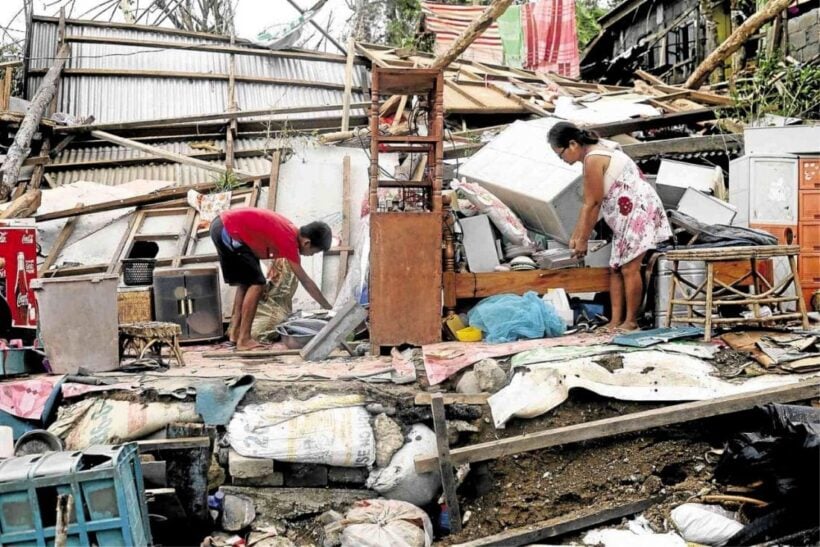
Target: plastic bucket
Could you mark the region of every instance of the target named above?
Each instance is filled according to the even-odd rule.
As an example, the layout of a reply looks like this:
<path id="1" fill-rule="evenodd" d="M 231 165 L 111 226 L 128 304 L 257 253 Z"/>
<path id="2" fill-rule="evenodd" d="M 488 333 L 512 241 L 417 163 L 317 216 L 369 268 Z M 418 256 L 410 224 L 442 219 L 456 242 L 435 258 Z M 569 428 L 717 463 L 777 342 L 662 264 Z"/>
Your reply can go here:
<path id="1" fill-rule="evenodd" d="M 118 275 L 96 275 L 34 280 L 31 284 L 37 295 L 41 338 L 53 373 L 62 374 L 76 374 L 81 367 L 91 372 L 104 372 L 119 369 L 118 318 L 117 297 Z"/>

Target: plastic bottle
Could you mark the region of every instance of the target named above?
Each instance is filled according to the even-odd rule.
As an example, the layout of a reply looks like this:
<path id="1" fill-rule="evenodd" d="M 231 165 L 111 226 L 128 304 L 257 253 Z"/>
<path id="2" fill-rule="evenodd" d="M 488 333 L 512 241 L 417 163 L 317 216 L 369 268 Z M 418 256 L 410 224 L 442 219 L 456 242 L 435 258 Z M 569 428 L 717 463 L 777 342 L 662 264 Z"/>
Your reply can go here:
<path id="1" fill-rule="evenodd" d="M 448 506 L 443 502 L 440 506 L 439 526 L 443 534 L 449 534 L 451 529 L 450 526 L 450 516 Z"/>

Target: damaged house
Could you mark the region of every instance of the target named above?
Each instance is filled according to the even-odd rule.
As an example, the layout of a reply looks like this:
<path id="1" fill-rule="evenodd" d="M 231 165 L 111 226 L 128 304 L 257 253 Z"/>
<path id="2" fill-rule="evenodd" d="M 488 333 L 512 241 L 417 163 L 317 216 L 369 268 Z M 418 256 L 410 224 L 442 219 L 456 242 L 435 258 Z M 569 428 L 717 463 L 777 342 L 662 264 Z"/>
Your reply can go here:
<path id="1" fill-rule="evenodd" d="M 725 115 L 738 101 L 720 87 L 677 86 L 708 54 L 704 8 L 710 10 L 717 43 L 729 38 L 733 24 L 724 2 L 622 2 L 601 20 L 603 31 L 587 51 L 581 77 L 509 63 L 499 51 L 465 51 L 512 3 L 498 0 L 452 13 L 447 4 L 423 3 L 447 36 L 431 53 L 349 39 L 344 54 L 266 47 L 244 39 L 144 25 L 33 15 L 26 33 L 18 94 L 7 69 L 0 87 L 0 158 L 9 199 L 0 208 L 0 545 L 170 545 L 214 547 L 512 546 L 544 543 L 582 545 L 815 545 L 820 539 L 817 471 L 820 418 L 820 124 L 807 118 L 779 127 L 751 126 Z M 254 256 L 266 278 L 250 330 L 259 347 L 237 348 L 235 287 L 226 283 L 218 249 L 242 247 L 237 235 L 210 230 L 221 214 L 246 208 L 299 225 L 320 221 L 333 233 L 329 248 L 297 260 L 333 309 L 325 310 L 299 280 L 293 259 Z M 611 265 L 621 234 L 608 220 L 642 208 L 636 194 L 622 194 L 606 220 L 594 218 L 588 233 L 575 237 L 591 184 L 582 158 L 592 150 L 622 163 L 630 184 L 657 199 L 657 212 L 672 232 L 639 262 L 637 325 L 613 324 L 621 265 Z M 561 24 L 564 45 L 573 27 L 544 0 L 514 11 L 513 23 L 530 12 Z M 779 24 L 789 30 L 818 13 L 816 2 L 797 2 Z M 572 140 L 555 144 L 554 128 L 578 126 Z M 793 54 L 808 54 L 788 32 Z M 763 33 L 747 41 L 752 54 Z M 301 25 L 323 2 L 302 13 Z"/>

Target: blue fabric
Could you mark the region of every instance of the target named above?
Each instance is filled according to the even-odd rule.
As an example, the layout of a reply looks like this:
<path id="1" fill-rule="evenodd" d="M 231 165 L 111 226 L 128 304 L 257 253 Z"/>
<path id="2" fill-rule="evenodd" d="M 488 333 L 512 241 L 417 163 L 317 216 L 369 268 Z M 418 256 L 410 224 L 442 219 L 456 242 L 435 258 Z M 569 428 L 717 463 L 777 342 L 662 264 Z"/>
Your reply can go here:
<path id="1" fill-rule="evenodd" d="M 210 382 L 196 383 L 196 393 L 195 411 L 201 415 L 206 425 L 227 425 L 240 402 L 255 383 L 255 378 L 250 375 L 245 375 L 226 382 L 222 380 Z"/>
<path id="2" fill-rule="evenodd" d="M 500 343 L 518 340 L 560 336 L 565 332 L 566 326 L 551 304 L 545 303 L 535 292 L 531 291 L 522 296 L 507 294 L 497 295 L 484 299 L 468 313 L 469 325 L 478 328 L 485 333 L 485 341 L 491 343 Z"/>
<path id="3" fill-rule="evenodd" d="M 235 240 L 228 235 L 227 229 L 223 227 L 221 235 L 222 240 L 225 245 L 233 249 L 238 249 L 243 245 L 242 242 Z"/>
<path id="4" fill-rule="evenodd" d="M 677 339 L 703 336 L 705 330 L 701 327 L 687 326 L 682 327 L 665 327 L 642 331 L 637 331 L 625 334 L 618 335 L 613 340 L 614 344 L 626 346 L 643 348 Z"/>

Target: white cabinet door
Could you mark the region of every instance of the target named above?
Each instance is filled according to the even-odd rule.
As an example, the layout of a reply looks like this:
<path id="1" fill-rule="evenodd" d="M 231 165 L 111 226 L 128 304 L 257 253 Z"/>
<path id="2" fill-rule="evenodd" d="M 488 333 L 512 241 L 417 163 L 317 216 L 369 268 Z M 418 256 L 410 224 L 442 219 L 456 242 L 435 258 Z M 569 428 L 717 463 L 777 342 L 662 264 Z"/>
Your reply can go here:
<path id="1" fill-rule="evenodd" d="M 750 173 L 751 178 L 750 199 L 750 223 L 787 224 L 797 224 L 798 214 L 798 163 L 796 158 L 758 158 L 751 158 Z"/>

